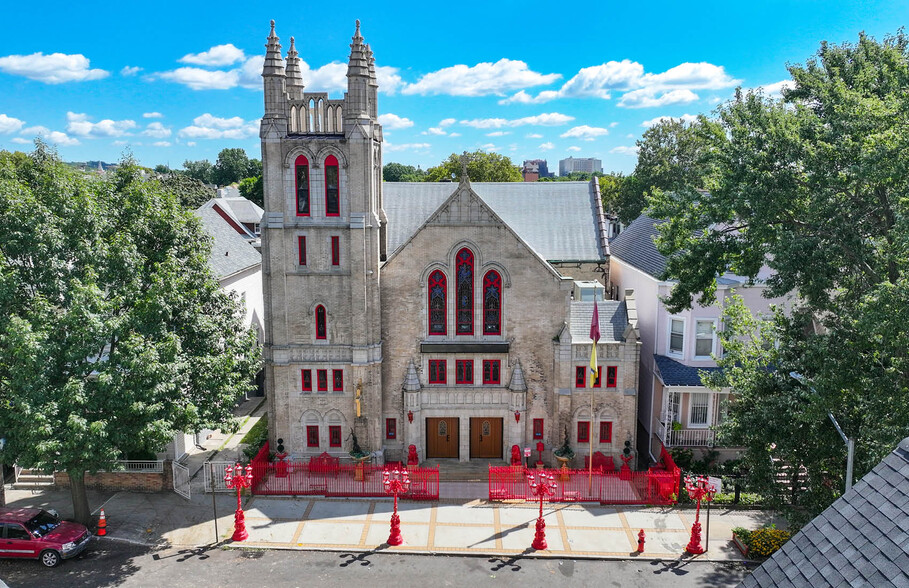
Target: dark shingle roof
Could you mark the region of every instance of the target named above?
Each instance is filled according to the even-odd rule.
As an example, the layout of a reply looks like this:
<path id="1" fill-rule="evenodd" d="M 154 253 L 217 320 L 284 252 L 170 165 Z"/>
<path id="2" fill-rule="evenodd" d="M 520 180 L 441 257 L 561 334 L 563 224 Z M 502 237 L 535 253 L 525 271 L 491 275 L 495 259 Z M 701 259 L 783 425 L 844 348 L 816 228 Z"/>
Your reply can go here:
<path id="1" fill-rule="evenodd" d="M 601 342 L 622 342 L 624 331 L 628 324 L 625 302 L 609 301 L 597 301 Z M 593 313 L 593 302 L 575 301 L 571 303 L 571 319 L 570 330 L 572 343 L 577 344 L 591 343 L 590 330 Z"/>
<path id="2" fill-rule="evenodd" d="M 636 219 L 622 232 L 610 242 L 610 254 L 658 279 L 662 274 L 666 265 L 666 258 L 658 252 L 653 240 L 658 234 L 657 227 L 666 221 L 658 220 L 642 215 Z"/>
<path id="3" fill-rule="evenodd" d="M 715 367 L 695 367 L 687 366 L 675 360 L 665 356 L 655 354 L 654 358 L 659 370 L 661 378 L 666 386 L 703 386 L 701 379 L 700 372 L 704 371 L 709 372 L 721 371 L 721 368 Z"/>
<path id="4" fill-rule="evenodd" d="M 261 264 L 261 254 L 220 215 L 211 207 L 210 202 L 195 211 L 200 218 L 206 232 L 213 237 L 212 251 L 209 260 L 209 265 L 219 280 L 249 268 Z"/>
<path id="5" fill-rule="evenodd" d="M 746 588 L 759 587 L 810 586 L 815 587 L 842 586 L 909 587 L 909 438 L 905 438 L 898 447 L 840 498 L 803 528 L 739 585 Z"/>
<path id="6" fill-rule="evenodd" d="M 479 182 L 471 183 L 471 187 L 481 199 L 531 247 L 547 261 L 592 261 L 605 259 L 607 255 L 601 247 L 595 198 L 588 182 Z M 425 183 L 391 182 L 383 184 L 383 205 L 388 218 L 388 249 L 390 253 L 404 244 L 458 187 L 457 183 Z"/>

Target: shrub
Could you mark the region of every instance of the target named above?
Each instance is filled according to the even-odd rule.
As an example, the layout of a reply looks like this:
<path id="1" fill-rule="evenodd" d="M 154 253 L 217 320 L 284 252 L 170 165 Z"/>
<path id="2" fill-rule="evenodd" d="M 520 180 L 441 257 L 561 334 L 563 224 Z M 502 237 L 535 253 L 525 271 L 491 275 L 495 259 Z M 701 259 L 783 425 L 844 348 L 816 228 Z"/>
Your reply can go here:
<path id="1" fill-rule="evenodd" d="M 251 460 L 255 457 L 258 452 L 268 439 L 268 424 L 267 415 L 263 415 L 259 420 L 244 436 L 241 440 L 241 444 L 247 444 L 243 451 L 247 458 Z"/>
<path id="2" fill-rule="evenodd" d="M 758 557 L 767 557 L 771 555 L 781 547 L 790 537 L 790 533 L 773 527 L 766 527 L 751 532 L 748 544 L 749 550 L 749 554 Z"/>
<path id="3" fill-rule="evenodd" d="M 693 454 L 692 450 L 683 448 L 672 448 L 670 451 L 673 460 L 680 469 L 685 470 L 690 469 L 693 459 Z"/>

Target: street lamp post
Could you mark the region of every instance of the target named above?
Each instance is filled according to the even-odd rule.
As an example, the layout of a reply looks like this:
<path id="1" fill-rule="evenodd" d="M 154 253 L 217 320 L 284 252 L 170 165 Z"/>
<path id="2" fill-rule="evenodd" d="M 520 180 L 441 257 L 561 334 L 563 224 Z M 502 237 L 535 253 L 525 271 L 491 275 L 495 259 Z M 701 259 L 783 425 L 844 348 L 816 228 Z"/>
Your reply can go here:
<path id="1" fill-rule="evenodd" d="M 553 476 L 541 471 L 534 473 L 528 473 L 527 479 L 530 486 L 531 494 L 539 498 L 540 503 L 538 519 L 536 523 L 536 530 L 534 540 L 531 547 L 537 550 L 545 550 L 548 548 L 545 537 L 545 523 L 543 517 L 543 500 L 548 496 L 553 496 L 556 488 L 557 484 Z"/>
<path id="2" fill-rule="evenodd" d="M 699 521 L 700 504 L 702 500 L 710 501 L 717 489 L 710 484 L 707 476 L 701 476 L 693 477 L 689 475 L 685 477 L 685 484 L 689 497 L 697 502 L 696 518 L 692 528 L 690 541 L 686 548 L 687 552 L 695 555 L 704 553 L 705 549 L 701 543 L 701 525 Z"/>
<path id="3" fill-rule="evenodd" d="M 242 509 L 241 496 L 241 490 L 250 487 L 252 480 L 252 466 L 246 465 L 245 473 L 242 465 L 237 463 L 235 467 L 228 466 L 225 470 L 225 475 L 224 480 L 228 489 L 236 488 L 237 492 L 237 508 L 235 514 L 235 530 L 231 540 L 236 541 L 245 541 L 248 537 L 248 533 L 245 526 L 245 517 Z"/>
<path id="4" fill-rule="evenodd" d="M 383 473 L 383 483 L 385 494 L 393 494 L 394 498 L 394 502 L 393 513 L 391 518 L 390 533 L 387 543 L 392 546 L 402 545 L 403 541 L 400 529 L 400 521 L 397 511 L 397 501 L 399 492 L 407 492 L 411 484 L 408 471 L 395 468 L 390 473 L 387 469 Z"/>
<path id="5" fill-rule="evenodd" d="M 846 489 L 847 493 L 852 486 L 853 476 L 854 444 L 855 440 L 846 436 L 832 412 L 828 411 L 828 416 L 847 447 L 847 458 Z M 791 370 L 790 376 L 809 388 L 815 395 L 818 395 L 817 390 L 809 384 L 807 379 L 801 374 Z"/>

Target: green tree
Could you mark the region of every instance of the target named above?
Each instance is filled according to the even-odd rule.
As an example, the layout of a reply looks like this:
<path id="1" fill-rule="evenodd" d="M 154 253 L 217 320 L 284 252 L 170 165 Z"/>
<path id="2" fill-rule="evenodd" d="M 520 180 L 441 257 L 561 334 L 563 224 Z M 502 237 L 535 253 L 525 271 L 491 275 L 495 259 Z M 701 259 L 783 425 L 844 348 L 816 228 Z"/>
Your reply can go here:
<path id="1" fill-rule="evenodd" d="M 616 213 L 619 199 L 619 194 L 626 177 L 620 172 L 617 173 L 605 174 L 599 177 L 598 180 L 603 207 L 604 212 Z"/>
<path id="2" fill-rule="evenodd" d="M 160 178 L 161 186 L 167 191 L 175 195 L 178 199 L 182 206 L 191 209 L 195 209 L 211 199 L 216 197 L 217 193 L 215 189 L 203 183 L 197 179 L 181 174 L 171 173 Z"/>
<path id="3" fill-rule="evenodd" d="M 519 167 L 513 164 L 509 158 L 494 152 L 485 152 L 480 149 L 472 153 L 468 154 L 469 160 L 467 168 L 470 180 L 476 182 L 522 182 L 523 178 Z M 461 176 L 461 156 L 453 153 L 438 166 L 430 168 L 426 171 L 426 181 L 434 182 L 450 180 L 459 181 Z"/>
<path id="4" fill-rule="evenodd" d="M 240 181 L 238 188 L 241 195 L 264 209 L 264 195 L 263 180 L 261 175 L 258 176 L 246 178 Z"/>
<path id="5" fill-rule="evenodd" d="M 158 164 L 153 168 L 155 173 L 164 174 L 169 174 L 173 172 L 167 165 L 163 164 Z"/>
<path id="6" fill-rule="evenodd" d="M 236 296 L 222 291 L 207 265 L 211 242 L 197 219 L 156 183 L 143 181 L 133 161 L 124 160 L 117 171 L 101 179 L 69 170 L 41 143 L 25 162 L 0 151 L 0 307 L 5 315 L 0 331 L 0 426 L 7 441 L 0 453 L 3 462 L 47 470 L 64 470 L 70 475 L 75 518 L 84 523 L 91 521 L 83 474 L 113 467 L 123 453 L 160 450 L 176 432 L 221 426 L 229 420 L 235 399 L 247 389 L 259 363 L 255 335 L 244 324 L 244 313 Z"/>
<path id="7" fill-rule="evenodd" d="M 426 172 L 418 167 L 391 162 L 383 166 L 383 180 L 387 182 L 418 182 L 425 181 Z"/>
<path id="8" fill-rule="evenodd" d="M 213 176 L 213 165 L 207 160 L 191 161 L 187 160 L 183 162 L 184 174 L 189 177 L 200 181 L 206 184 L 210 184 L 214 183 Z"/>
<path id="9" fill-rule="evenodd" d="M 250 176 L 249 170 L 256 171 L 256 165 L 251 163 L 244 149 L 240 148 L 225 148 L 220 151 L 212 172 L 212 180 L 219 186 L 225 186 L 238 182 L 242 179 Z M 261 162 L 258 167 L 258 175 L 261 175 Z"/>
<path id="10" fill-rule="evenodd" d="M 835 492 L 841 492 L 846 450 L 825 415 L 832 411 L 847 434 L 856 437 L 855 475 L 863 475 L 909 433 L 909 328 L 909 247 L 909 135 L 905 131 L 909 122 L 909 40 L 902 32 L 881 42 L 862 35 L 857 44 L 823 45 L 813 60 L 788 67 L 795 86 L 780 100 L 738 91 L 734 100 L 720 108 L 715 129 L 703 124 L 698 131 L 705 160 L 715 173 L 709 193 L 698 193 L 698 174 L 680 190 L 656 193 L 650 202 L 654 215 L 670 220 L 663 225 L 658 247 L 669 256 L 666 275 L 679 281 L 666 303 L 674 311 L 690 305 L 695 295 L 705 305 L 715 299 L 717 276 L 727 271 L 755 279 L 766 264 L 772 271 L 767 295 L 773 297 L 799 293 L 791 313 L 773 315 L 770 327 L 759 327 L 734 314 L 725 322 L 731 338 L 758 338 L 756 331 L 772 332 L 774 342 L 733 349 L 722 362 L 731 370 L 729 380 L 740 400 L 733 404 L 727 438 L 748 448 L 746 457 L 754 469 L 768 462 L 771 447 L 789 445 L 784 459 L 808 469 L 813 485 L 828 481 Z M 833 492 L 808 504 L 810 515 L 830 502 Z M 811 381 L 810 388 L 788 377 L 789 370 L 799 372 Z M 775 355 L 763 353 L 762 348 L 780 349 Z"/>
<path id="11" fill-rule="evenodd" d="M 594 177 L 600 177 L 602 174 L 595 172 L 582 172 L 576 171 L 564 176 L 543 177 L 538 179 L 538 181 L 543 182 L 580 181 L 589 181 Z"/>

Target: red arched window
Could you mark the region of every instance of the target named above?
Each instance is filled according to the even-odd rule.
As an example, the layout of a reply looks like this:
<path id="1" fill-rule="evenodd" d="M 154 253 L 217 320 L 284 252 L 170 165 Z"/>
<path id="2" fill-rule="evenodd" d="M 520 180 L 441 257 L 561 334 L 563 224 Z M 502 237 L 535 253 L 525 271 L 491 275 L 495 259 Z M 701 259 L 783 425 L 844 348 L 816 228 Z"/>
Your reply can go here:
<path id="1" fill-rule="evenodd" d="M 340 212 L 339 191 L 339 180 L 338 161 L 333 155 L 329 155 L 325 161 L 325 186 L 326 192 L 325 196 L 326 200 L 326 216 L 339 216 Z"/>
<path id="2" fill-rule="evenodd" d="M 501 335 L 501 279 L 499 274 L 494 271 L 488 271 L 484 278 L 483 285 L 483 335 Z"/>
<path id="3" fill-rule="evenodd" d="M 326 311 L 324 306 L 320 305 L 315 308 L 316 337 L 316 339 L 327 339 Z"/>
<path id="4" fill-rule="evenodd" d="M 310 216 L 309 176 L 309 164 L 306 156 L 300 155 L 295 159 L 295 185 L 297 216 Z"/>
<path id="5" fill-rule="evenodd" d="M 429 335 L 447 335 L 447 286 L 445 274 L 439 270 L 435 270 L 430 276 L 428 282 L 429 331 Z"/>
<path id="6" fill-rule="evenodd" d="M 459 251 L 456 257 L 456 335 L 473 335 L 473 308 L 474 304 L 473 273 L 474 256 L 470 250 L 465 248 Z"/>

